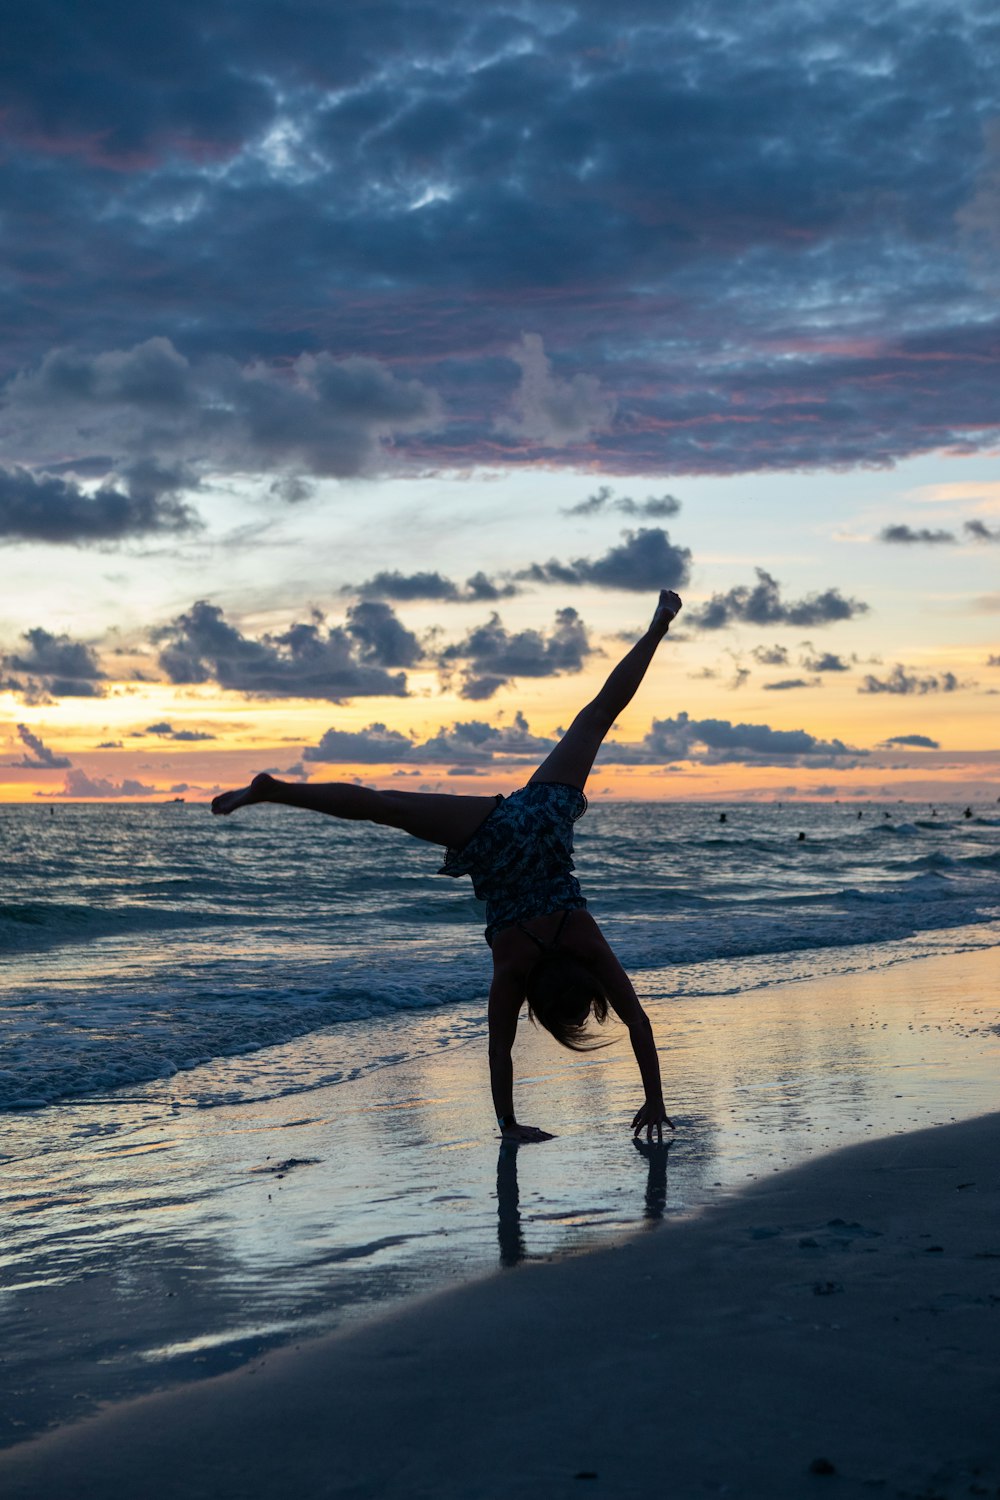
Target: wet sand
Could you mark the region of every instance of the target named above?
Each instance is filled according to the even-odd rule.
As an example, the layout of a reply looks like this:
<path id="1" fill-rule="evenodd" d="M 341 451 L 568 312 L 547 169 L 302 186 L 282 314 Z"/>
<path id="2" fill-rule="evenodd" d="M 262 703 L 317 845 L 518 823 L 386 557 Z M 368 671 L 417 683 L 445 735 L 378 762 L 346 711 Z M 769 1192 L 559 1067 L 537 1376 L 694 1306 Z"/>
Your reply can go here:
<path id="1" fill-rule="evenodd" d="M 133 1492 L 153 1500 L 246 1497 L 538 1497 L 725 1494 L 747 1497 L 997 1495 L 1000 1480 L 1000 1114 L 851 1147 L 775 1177 L 664 1231 L 556 1264 L 531 1264 L 431 1298 L 362 1329 L 275 1353 L 235 1373 L 121 1406 L 0 1455 L 0 1487 L 7 1500 L 67 1494 L 86 1500 Z"/>

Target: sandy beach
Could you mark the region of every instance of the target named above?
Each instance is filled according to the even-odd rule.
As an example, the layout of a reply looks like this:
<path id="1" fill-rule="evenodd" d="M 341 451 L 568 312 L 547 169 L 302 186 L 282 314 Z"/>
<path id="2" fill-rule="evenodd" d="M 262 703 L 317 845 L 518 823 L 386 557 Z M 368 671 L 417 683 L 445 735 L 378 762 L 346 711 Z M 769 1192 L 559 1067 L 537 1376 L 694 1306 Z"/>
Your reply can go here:
<path id="1" fill-rule="evenodd" d="M 0 1485 L 8 1500 L 56 1494 L 98 1499 L 122 1492 L 154 1497 L 386 1496 L 523 1497 L 638 1494 L 798 1497 L 816 1494 L 940 1497 L 1000 1494 L 1000 1114 L 845 1149 L 786 1173 L 660 1233 L 556 1264 L 536 1264 L 435 1297 L 359 1331 L 279 1352 L 230 1375 L 126 1404 L 5 1453 L 0 1460 Z"/>

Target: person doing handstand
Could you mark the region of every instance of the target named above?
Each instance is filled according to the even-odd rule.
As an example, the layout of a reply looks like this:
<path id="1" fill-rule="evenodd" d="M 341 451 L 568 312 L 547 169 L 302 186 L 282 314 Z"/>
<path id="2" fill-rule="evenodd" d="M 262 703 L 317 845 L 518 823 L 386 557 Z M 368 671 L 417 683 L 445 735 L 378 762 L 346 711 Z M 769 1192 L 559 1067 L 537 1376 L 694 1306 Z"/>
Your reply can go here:
<path id="1" fill-rule="evenodd" d="M 223 815 L 255 803 L 278 803 L 348 819 L 394 827 L 418 839 L 446 847 L 441 875 L 471 876 L 476 895 L 486 902 L 486 939 L 492 950 L 493 970 L 488 1009 L 490 1075 L 497 1122 L 505 1139 L 522 1142 L 552 1139 L 548 1132 L 518 1122 L 514 1113 L 512 1051 L 520 1009 L 527 1000 L 529 1015 L 566 1047 L 582 1052 L 595 1044 L 587 1021 L 605 1022 L 610 1008 L 627 1027 L 646 1097 L 631 1123 L 634 1133 L 662 1139 L 663 1125 L 673 1128 L 664 1106 L 659 1066 L 651 1025 L 623 968 L 588 909 L 573 870 L 573 823 L 586 811 L 585 785 L 602 741 L 637 690 L 682 601 L 675 592 L 663 590 L 649 628 L 612 671 L 597 696 L 585 706 L 525 786 L 508 797 L 421 793 L 370 789 L 347 783 L 303 784 L 282 782 L 262 772 L 247 787 L 215 797 L 211 811 Z"/>

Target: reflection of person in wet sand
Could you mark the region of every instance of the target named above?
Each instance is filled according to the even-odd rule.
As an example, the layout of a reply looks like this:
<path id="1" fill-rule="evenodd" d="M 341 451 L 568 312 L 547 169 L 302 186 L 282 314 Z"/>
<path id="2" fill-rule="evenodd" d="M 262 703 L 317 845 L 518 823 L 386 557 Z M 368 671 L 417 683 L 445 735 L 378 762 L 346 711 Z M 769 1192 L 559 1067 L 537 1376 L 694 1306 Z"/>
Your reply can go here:
<path id="1" fill-rule="evenodd" d="M 520 1143 L 515 1139 L 503 1139 L 500 1145 L 497 1164 L 497 1225 L 500 1264 L 504 1267 L 515 1267 L 528 1258 L 530 1253 L 526 1242 L 521 1219 L 517 1158 Z M 667 1198 L 667 1164 L 671 1140 L 644 1140 L 637 1135 L 632 1143 L 647 1163 L 648 1169 L 645 1191 L 644 1219 L 653 1227 L 664 1217 Z"/>
<path id="2" fill-rule="evenodd" d="M 213 813 L 228 814 L 249 804 L 269 802 L 390 826 L 447 849 L 442 875 L 470 875 L 477 895 L 487 903 L 486 937 L 494 959 L 489 1001 L 489 1054 L 493 1099 L 501 1132 L 507 1140 L 534 1141 L 552 1138 L 539 1128 L 518 1123 L 514 1113 L 511 1055 L 520 1008 L 527 1001 L 529 1014 L 563 1045 L 579 1052 L 595 1044 L 587 1021 L 605 1022 L 610 1008 L 626 1025 L 646 1096 L 631 1125 L 634 1131 L 661 1138 L 663 1125 L 673 1128 L 664 1108 L 658 1060 L 652 1030 L 630 980 L 589 912 L 572 869 L 573 822 L 587 810 L 584 787 L 605 735 L 633 697 L 682 600 L 667 589 L 661 593 L 651 626 L 614 669 L 595 699 L 585 706 L 525 787 L 506 798 L 373 790 L 346 783 L 306 785 L 282 782 L 261 773 L 246 788 L 222 794 L 212 804 Z"/>

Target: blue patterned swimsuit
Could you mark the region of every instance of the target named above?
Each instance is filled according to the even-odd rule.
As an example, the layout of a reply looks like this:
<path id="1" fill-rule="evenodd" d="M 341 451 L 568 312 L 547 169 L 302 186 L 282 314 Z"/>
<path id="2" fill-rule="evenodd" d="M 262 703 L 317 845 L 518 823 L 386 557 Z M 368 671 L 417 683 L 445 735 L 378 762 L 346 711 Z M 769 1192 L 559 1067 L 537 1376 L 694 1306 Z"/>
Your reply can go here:
<path id="1" fill-rule="evenodd" d="M 535 782 L 505 798 L 498 794 L 496 806 L 461 850 L 447 850 L 445 861 L 438 873 L 456 877 L 470 874 L 477 899 L 487 902 L 485 939 L 491 945 L 495 931 L 551 912 L 586 907 L 586 901 L 573 872 L 573 824 L 587 809 L 587 799 L 580 790 L 562 782 Z"/>

